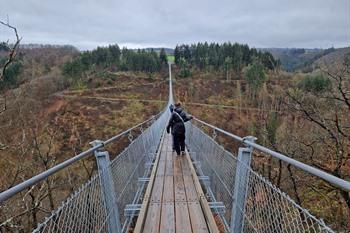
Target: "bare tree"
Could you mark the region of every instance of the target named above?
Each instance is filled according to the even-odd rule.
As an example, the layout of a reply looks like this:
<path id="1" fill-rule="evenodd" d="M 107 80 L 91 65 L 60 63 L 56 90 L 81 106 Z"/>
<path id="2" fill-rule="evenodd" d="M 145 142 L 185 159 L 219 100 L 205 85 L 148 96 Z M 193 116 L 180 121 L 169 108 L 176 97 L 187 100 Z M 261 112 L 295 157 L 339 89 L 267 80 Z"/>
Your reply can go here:
<path id="1" fill-rule="evenodd" d="M 350 54 L 345 59 L 343 65 L 339 67 L 336 71 L 330 71 L 330 69 L 322 69 L 324 74 L 331 82 L 331 88 L 327 90 L 314 92 L 310 91 L 303 91 L 299 89 L 291 89 L 286 93 L 290 101 L 289 107 L 296 115 L 308 123 L 304 129 L 300 128 L 298 143 L 301 149 L 300 156 L 304 157 L 308 162 L 317 167 L 342 179 L 349 179 L 350 175 L 348 168 L 350 159 L 350 120 L 349 116 L 350 112 Z M 350 216 L 350 194 L 346 191 L 334 186 L 332 186 L 324 183 L 322 187 L 314 187 L 314 190 L 324 190 L 328 193 L 332 192 L 336 192 Z M 305 154 L 310 156 L 305 158 Z"/>
<path id="2" fill-rule="evenodd" d="M 9 18 L 7 16 L 7 22 L 5 22 L 0 20 L 0 24 L 6 27 L 7 27 L 13 31 L 15 35 L 15 42 L 10 48 L 9 43 L 7 40 L 7 45 L 10 49 L 9 50 L 8 57 L 5 63 L 1 69 L 0 74 L 0 82 L 2 82 L 4 81 L 4 77 L 8 68 L 14 61 L 18 51 L 19 46 L 21 39 L 19 35 L 16 27 L 12 26 L 9 22 Z M 4 102 L 3 106 L 1 111 L 0 109 L 0 113 L 4 112 L 7 108 L 7 104 L 6 95 L 4 95 Z"/>

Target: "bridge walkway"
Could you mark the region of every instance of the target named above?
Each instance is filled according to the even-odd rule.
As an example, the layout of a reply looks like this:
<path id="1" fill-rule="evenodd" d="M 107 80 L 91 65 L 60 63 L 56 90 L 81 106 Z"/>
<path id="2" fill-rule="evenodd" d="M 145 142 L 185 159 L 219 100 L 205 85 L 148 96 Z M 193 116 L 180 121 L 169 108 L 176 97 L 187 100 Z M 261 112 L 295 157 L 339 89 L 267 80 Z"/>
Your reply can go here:
<path id="1" fill-rule="evenodd" d="M 210 211 L 208 203 L 205 198 L 188 153 L 182 156 L 177 156 L 175 152 L 172 152 L 172 139 L 170 134 L 165 134 L 159 151 L 146 193 L 144 199 L 134 232 L 161 233 L 165 232 L 188 233 L 196 232 L 197 233 L 218 232 L 212 213 Z"/>

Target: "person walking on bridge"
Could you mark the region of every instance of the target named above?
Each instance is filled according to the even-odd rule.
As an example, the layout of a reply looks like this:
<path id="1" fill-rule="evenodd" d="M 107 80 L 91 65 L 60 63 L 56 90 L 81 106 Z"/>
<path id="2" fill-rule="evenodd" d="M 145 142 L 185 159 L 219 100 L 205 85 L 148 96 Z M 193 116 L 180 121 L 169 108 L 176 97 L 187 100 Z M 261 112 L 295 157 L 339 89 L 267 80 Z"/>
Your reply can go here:
<path id="1" fill-rule="evenodd" d="M 175 104 L 175 108 L 173 110 L 167 126 L 167 133 L 170 133 L 170 129 L 173 136 L 174 148 L 177 154 L 178 155 L 182 154 L 183 156 L 185 152 L 185 125 L 184 123 L 192 119 L 193 118 L 192 116 L 187 114 L 181 107 L 181 103 L 179 102 Z"/>
<path id="2" fill-rule="evenodd" d="M 172 127 L 170 127 L 170 129 L 172 133 L 172 151 L 174 152 L 175 151 L 174 142 L 174 137 Z M 170 113 L 173 113 L 174 109 L 175 108 L 173 104 L 172 103 L 169 107 Z"/>

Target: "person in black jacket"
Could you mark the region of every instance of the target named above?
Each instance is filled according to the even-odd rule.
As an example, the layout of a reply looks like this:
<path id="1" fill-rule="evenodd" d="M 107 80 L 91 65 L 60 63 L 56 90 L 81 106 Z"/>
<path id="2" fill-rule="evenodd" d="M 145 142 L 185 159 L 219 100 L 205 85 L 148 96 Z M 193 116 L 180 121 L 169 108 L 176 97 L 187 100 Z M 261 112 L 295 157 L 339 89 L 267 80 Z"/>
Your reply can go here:
<path id="1" fill-rule="evenodd" d="M 170 129 L 171 129 L 173 137 L 174 147 L 177 154 L 177 155 L 184 154 L 185 150 L 185 127 L 184 123 L 192 119 L 193 117 L 187 114 L 186 113 L 181 107 L 181 103 L 176 103 L 173 111 L 169 120 L 167 127 L 167 133 L 170 133 Z"/>
<path id="2" fill-rule="evenodd" d="M 172 134 L 172 150 L 174 153 L 175 149 L 174 144 L 174 140 L 173 131 L 171 127 L 170 127 Z M 169 107 L 170 112 L 173 113 L 174 109 L 175 108 L 173 104 L 172 103 Z"/>

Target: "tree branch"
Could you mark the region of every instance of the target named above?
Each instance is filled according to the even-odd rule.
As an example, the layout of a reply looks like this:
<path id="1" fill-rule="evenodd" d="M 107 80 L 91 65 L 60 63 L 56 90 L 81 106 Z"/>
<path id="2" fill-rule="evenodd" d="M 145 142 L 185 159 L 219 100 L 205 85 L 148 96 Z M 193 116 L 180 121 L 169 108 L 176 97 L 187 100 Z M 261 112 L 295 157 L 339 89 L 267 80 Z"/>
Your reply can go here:
<path id="1" fill-rule="evenodd" d="M 10 50 L 9 52 L 9 56 L 7 60 L 2 68 L 0 72 L 0 82 L 4 81 L 5 73 L 7 69 L 14 60 L 17 54 L 17 52 L 21 39 L 18 34 L 17 28 L 9 24 L 8 19 L 6 23 L 0 20 L 0 24 L 13 30 L 16 38 L 16 41 L 13 46 Z M 6 94 L 4 97 L 4 105 L 2 110 L 0 110 L 0 113 L 6 111 L 7 107 Z"/>

